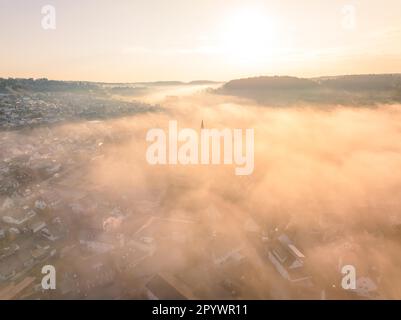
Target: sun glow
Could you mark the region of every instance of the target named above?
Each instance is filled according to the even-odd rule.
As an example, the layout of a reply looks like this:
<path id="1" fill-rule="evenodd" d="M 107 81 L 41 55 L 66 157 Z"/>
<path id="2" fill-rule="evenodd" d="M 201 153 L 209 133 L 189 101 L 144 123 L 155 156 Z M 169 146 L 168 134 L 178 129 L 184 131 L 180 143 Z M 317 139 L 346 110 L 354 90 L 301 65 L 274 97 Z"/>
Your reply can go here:
<path id="1" fill-rule="evenodd" d="M 276 23 L 272 18 L 257 10 L 243 9 L 235 12 L 226 19 L 223 25 L 222 39 L 221 41 L 224 53 L 228 59 L 235 63 L 254 64 L 262 62 L 271 57 L 277 48 L 277 28 Z"/>

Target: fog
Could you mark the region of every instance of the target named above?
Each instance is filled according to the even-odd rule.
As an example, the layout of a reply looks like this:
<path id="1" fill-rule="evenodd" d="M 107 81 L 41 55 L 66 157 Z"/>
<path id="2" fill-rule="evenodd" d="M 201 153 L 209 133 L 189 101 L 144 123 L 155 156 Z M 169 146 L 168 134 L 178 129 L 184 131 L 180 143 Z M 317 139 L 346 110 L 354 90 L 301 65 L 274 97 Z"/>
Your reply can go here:
<path id="1" fill-rule="evenodd" d="M 150 103 L 155 96 L 162 110 L 158 112 L 151 112 L 108 120 L 57 124 L 53 126 L 51 139 L 71 138 L 74 146 L 93 143 L 93 150 L 81 153 L 55 149 L 50 157 L 64 166 L 74 162 L 74 170 L 58 177 L 54 188 L 69 208 L 74 201 L 70 193 L 63 193 L 65 189 L 81 194 L 89 194 L 93 203 L 115 203 L 123 213 L 124 221 L 108 220 L 113 232 L 123 233 L 129 243 L 156 218 L 160 223 L 155 227 L 156 251 L 145 263 L 148 277 L 153 272 L 166 271 L 180 279 L 200 298 L 226 297 L 215 289 L 227 275 L 224 268 L 217 267 L 205 260 L 219 243 L 241 244 L 245 262 L 235 272 L 244 283 L 241 293 L 241 298 L 319 298 L 322 290 L 341 287 L 341 266 L 350 264 L 356 267 L 357 277 L 375 277 L 380 297 L 401 299 L 401 234 L 398 228 L 401 223 L 401 105 L 354 106 L 336 105 L 293 106 L 288 108 L 253 103 L 253 101 L 198 91 L 185 95 L 169 90 L 167 96 L 152 94 L 142 100 Z M 203 119 L 205 128 L 253 128 L 255 132 L 255 169 L 251 176 L 235 176 L 234 165 L 149 165 L 146 161 L 146 132 L 153 127 L 167 129 L 169 120 L 177 120 L 179 128 L 192 128 L 199 131 Z M 313 280 L 313 292 L 282 285 L 279 273 L 270 265 L 262 237 L 272 238 L 282 233 L 287 234 L 306 256 L 305 267 Z M 10 145 L 10 149 L 3 149 L 3 159 L 12 157 L 11 147 L 31 145 L 34 150 L 36 137 L 48 134 L 47 128 L 39 127 L 28 131 L 0 132 L 1 139 Z M 77 231 L 93 220 L 105 221 L 108 217 L 95 208 L 84 212 L 72 221 L 70 229 Z M 67 270 L 80 254 L 76 253 L 63 261 L 62 270 Z M 171 234 L 183 236 L 183 241 L 169 239 Z M 66 217 L 74 215 L 66 209 L 59 213 Z M 337 292 L 334 297 L 357 298 Z M 131 283 L 139 288 L 142 280 Z M 111 259 L 118 259 L 118 254 L 113 254 Z M 257 225 L 250 231 L 249 224 Z"/>

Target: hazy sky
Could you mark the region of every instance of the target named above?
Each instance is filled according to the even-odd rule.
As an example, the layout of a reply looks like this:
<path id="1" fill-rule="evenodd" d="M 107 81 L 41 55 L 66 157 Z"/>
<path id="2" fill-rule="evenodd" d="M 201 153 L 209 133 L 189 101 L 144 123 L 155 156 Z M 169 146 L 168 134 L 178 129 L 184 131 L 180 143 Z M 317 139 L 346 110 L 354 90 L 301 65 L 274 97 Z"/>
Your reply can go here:
<path id="1" fill-rule="evenodd" d="M 192 80 L 199 79 L 226 80 L 247 76 L 281 74 L 309 76 L 361 73 L 378 73 L 401 72 L 401 0 L 303 0 L 257 1 L 201 0 L 197 1 L 179 0 L 85 0 L 80 1 L 62 0 L 0 0 L 0 77 L 45 77 L 53 79 L 105 81 L 114 82 L 165 80 Z M 56 10 L 56 30 L 44 30 L 41 23 L 43 16 L 41 10 L 43 5 L 53 5 Z"/>

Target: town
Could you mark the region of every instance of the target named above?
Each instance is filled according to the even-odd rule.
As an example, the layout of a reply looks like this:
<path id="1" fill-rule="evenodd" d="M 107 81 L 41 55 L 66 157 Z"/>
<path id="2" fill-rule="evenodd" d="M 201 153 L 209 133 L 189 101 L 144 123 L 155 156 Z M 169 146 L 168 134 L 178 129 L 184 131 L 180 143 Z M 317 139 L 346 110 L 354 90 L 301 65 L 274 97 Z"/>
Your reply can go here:
<path id="1" fill-rule="evenodd" d="M 206 202 L 194 196 L 206 185 L 214 192 L 221 178 L 212 179 L 214 173 L 203 168 L 178 168 L 165 171 L 146 171 L 145 154 L 146 147 L 131 141 L 137 135 L 143 143 L 148 126 L 138 132 L 135 120 L 144 115 L 158 112 L 158 106 L 115 99 L 105 96 L 67 92 L 50 92 L 14 91 L 0 94 L 0 299 L 304 299 L 331 299 L 335 298 L 372 299 L 383 297 L 380 287 L 382 277 L 379 267 L 373 264 L 367 267 L 358 265 L 356 243 L 352 238 L 343 239 L 343 225 L 328 225 L 324 211 L 307 227 L 292 227 L 287 220 L 256 214 L 257 207 L 250 207 L 249 200 L 237 205 L 252 184 L 252 176 L 239 177 L 224 190 L 224 203 L 218 196 L 210 196 Z M 333 242 L 341 244 L 341 251 L 328 253 L 321 266 L 311 262 L 310 252 L 318 246 L 330 246 Z M 355 289 L 345 290 L 341 287 L 342 265 L 355 264 L 357 277 Z M 46 290 L 41 284 L 44 265 L 54 266 L 57 273 L 57 288 Z M 387 234 L 399 238 L 400 222 L 395 220 Z"/>

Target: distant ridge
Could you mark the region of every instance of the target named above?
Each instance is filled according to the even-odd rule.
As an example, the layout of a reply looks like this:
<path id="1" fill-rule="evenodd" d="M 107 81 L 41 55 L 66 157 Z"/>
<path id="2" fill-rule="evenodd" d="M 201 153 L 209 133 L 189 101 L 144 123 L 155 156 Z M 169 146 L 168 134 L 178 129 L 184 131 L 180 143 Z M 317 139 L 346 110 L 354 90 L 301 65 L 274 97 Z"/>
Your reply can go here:
<path id="1" fill-rule="evenodd" d="M 355 89 L 390 89 L 399 88 L 401 84 L 401 74 L 368 74 L 366 75 L 353 75 L 327 76 L 311 78 L 302 78 L 287 76 L 262 76 L 238 79 L 227 82 L 223 87 L 226 89 L 306 89 L 316 88 L 320 86 L 324 86 L 332 88 Z"/>
<path id="2" fill-rule="evenodd" d="M 189 82 L 173 81 L 138 82 L 130 83 L 112 83 L 100 82 L 78 81 L 72 81 L 50 80 L 43 78 L 36 79 L 30 78 L 27 79 L 23 78 L 0 78 L 0 93 L 4 93 L 16 91 L 48 92 L 60 92 L 67 91 L 100 93 L 108 90 L 115 91 L 111 93 L 133 93 L 141 91 L 148 87 L 162 87 L 173 86 L 200 85 L 217 84 L 220 82 L 216 82 L 207 80 L 197 80 Z"/>
<path id="3" fill-rule="evenodd" d="M 301 78 L 286 76 L 259 76 L 261 77 L 256 77 L 234 80 L 230 81 L 224 85 L 224 88 L 230 90 L 238 90 L 249 89 L 253 90 L 266 89 L 271 89 L 275 90 L 280 89 L 308 89 L 316 87 L 319 85 L 317 82 L 312 80 Z"/>

